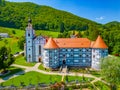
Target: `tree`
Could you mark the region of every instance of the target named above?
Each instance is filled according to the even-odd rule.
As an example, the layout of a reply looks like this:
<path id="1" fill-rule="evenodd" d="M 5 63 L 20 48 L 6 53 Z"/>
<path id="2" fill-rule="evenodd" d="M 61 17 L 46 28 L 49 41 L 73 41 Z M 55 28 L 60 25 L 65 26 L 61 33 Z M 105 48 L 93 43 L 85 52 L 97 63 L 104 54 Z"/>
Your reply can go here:
<path id="1" fill-rule="evenodd" d="M 108 57 L 101 60 L 101 72 L 103 79 L 105 79 L 109 84 L 110 82 L 110 86 L 111 90 L 116 90 L 116 86 L 120 83 L 120 62 L 119 58 L 115 57 Z"/>
<path id="2" fill-rule="evenodd" d="M 4 6 L 5 4 L 5 0 L 0 0 L 0 5 Z"/>
<path id="3" fill-rule="evenodd" d="M 8 44 L 8 40 L 6 39 L 4 39 L 4 43 L 7 44 Z"/>
<path id="4" fill-rule="evenodd" d="M 12 30 L 12 33 L 15 34 L 16 34 L 15 30 Z"/>
<path id="5" fill-rule="evenodd" d="M 1 42 L 2 38 L 0 35 L 0 40 Z"/>
<path id="6" fill-rule="evenodd" d="M 18 42 L 18 46 L 21 50 L 25 50 L 24 49 L 25 38 L 23 37 L 21 37 Z"/>
<path id="7" fill-rule="evenodd" d="M 3 69 L 3 72 L 6 72 L 6 68 L 7 68 L 14 62 L 14 58 L 12 54 L 10 53 L 10 49 L 8 49 L 4 46 L 0 48 L 0 70 Z"/>
<path id="8" fill-rule="evenodd" d="M 62 21 L 60 24 L 60 33 L 63 33 L 65 29 L 64 24 Z"/>

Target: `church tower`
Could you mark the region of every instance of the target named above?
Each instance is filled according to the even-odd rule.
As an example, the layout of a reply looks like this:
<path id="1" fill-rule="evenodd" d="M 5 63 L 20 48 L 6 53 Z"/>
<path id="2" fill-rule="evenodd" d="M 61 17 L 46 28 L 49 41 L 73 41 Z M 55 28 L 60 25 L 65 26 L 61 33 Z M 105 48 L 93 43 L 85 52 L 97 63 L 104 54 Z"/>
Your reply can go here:
<path id="1" fill-rule="evenodd" d="M 32 23 L 31 25 L 32 20 L 30 18 L 28 21 L 28 25 L 26 29 L 26 36 L 25 34 L 26 40 L 26 56 L 27 62 L 33 62 L 33 41 L 34 35 L 34 31 L 32 27 Z"/>

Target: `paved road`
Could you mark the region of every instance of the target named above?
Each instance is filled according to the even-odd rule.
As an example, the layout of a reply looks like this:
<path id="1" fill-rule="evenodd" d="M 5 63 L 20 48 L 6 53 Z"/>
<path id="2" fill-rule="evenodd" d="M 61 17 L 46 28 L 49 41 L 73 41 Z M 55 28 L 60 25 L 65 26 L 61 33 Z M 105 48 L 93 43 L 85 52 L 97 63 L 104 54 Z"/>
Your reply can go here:
<path id="1" fill-rule="evenodd" d="M 19 72 L 15 74 L 8 76 L 4 78 L 0 79 L 0 82 L 4 82 L 9 79 L 16 77 L 27 72 L 32 71 L 40 72 L 40 73 L 52 75 L 63 75 L 61 76 L 67 75 L 72 76 L 76 76 L 76 74 L 77 73 L 70 73 L 72 72 L 66 73 L 64 73 L 60 72 L 62 73 L 54 72 L 48 72 L 41 70 L 38 69 L 38 68 L 41 63 L 36 63 L 33 67 L 29 67 L 20 65 L 13 64 L 12 66 L 19 67 L 20 68 L 24 68 L 25 70 L 21 72 Z M 85 77 L 88 77 L 96 79 L 91 82 L 92 83 L 93 83 L 99 80 L 101 80 L 101 78 L 96 77 L 90 74 L 84 74 Z M 83 76 L 83 74 L 79 73 L 77 75 L 79 76 Z"/>
<path id="2" fill-rule="evenodd" d="M 16 57 L 24 53 L 24 51 L 20 51 L 22 52 L 19 52 L 19 54 L 15 54 L 14 57 Z"/>

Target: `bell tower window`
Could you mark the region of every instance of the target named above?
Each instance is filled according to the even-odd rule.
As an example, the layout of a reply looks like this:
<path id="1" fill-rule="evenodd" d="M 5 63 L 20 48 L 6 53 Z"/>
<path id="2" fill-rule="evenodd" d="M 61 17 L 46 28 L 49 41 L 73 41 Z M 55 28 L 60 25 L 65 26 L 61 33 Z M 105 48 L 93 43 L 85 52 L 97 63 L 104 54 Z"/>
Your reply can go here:
<path id="1" fill-rule="evenodd" d="M 28 33 L 28 36 L 30 36 L 30 33 Z"/>
<path id="2" fill-rule="evenodd" d="M 41 56 L 41 45 L 39 45 L 39 53 Z"/>

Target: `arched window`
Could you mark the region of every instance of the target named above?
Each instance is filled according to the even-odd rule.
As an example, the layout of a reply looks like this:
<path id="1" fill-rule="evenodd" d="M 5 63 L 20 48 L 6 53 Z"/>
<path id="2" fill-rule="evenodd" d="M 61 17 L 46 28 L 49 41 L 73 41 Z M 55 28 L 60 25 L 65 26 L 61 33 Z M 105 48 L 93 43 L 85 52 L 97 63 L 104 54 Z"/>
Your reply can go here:
<path id="1" fill-rule="evenodd" d="M 31 55 L 29 55 L 29 63 L 31 59 Z"/>
<path id="2" fill-rule="evenodd" d="M 29 55 L 29 58 L 31 58 L 31 55 Z"/>
<path id="3" fill-rule="evenodd" d="M 41 56 L 41 45 L 39 45 L 39 53 Z"/>
<path id="4" fill-rule="evenodd" d="M 28 36 L 30 36 L 30 33 L 28 33 Z"/>

